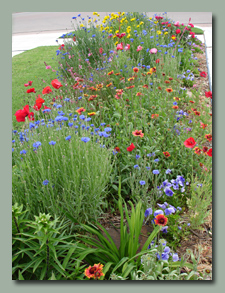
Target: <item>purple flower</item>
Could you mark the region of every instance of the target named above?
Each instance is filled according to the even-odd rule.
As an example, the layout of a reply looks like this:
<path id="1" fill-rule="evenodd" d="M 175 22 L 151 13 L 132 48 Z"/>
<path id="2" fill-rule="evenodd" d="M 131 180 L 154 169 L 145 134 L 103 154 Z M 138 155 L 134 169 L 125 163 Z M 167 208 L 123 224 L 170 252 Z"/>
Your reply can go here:
<path id="1" fill-rule="evenodd" d="M 162 253 L 161 258 L 162 260 L 167 261 L 169 259 L 169 255 L 166 253 Z"/>
<path id="2" fill-rule="evenodd" d="M 170 251 L 170 249 L 167 245 L 164 249 L 165 254 L 166 253 L 169 253 Z"/>
<path id="3" fill-rule="evenodd" d="M 165 215 L 169 215 L 175 212 L 174 208 L 170 207 L 166 209 L 165 210 Z"/>
<path id="4" fill-rule="evenodd" d="M 138 165 L 134 165 L 135 170 L 136 169 L 139 169 L 139 166 Z"/>
<path id="5" fill-rule="evenodd" d="M 54 141 L 50 141 L 49 144 L 51 145 L 55 145 L 57 143 Z"/>
<path id="6" fill-rule="evenodd" d="M 43 181 L 43 185 L 48 185 L 49 181 L 47 179 Z"/>
<path id="7" fill-rule="evenodd" d="M 168 196 L 173 196 L 174 192 L 169 188 L 167 186 L 164 190 L 165 194 Z"/>
<path id="8" fill-rule="evenodd" d="M 154 217 L 155 217 L 160 214 L 164 214 L 165 213 L 161 210 L 156 210 L 154 213 Z"/>
<path id="9" fill-rule="evenodd" d="M 161 229 L 162 234 L 163 233 L 167 233 L 168 231 L 167 232 L 168 226 L 163 226 Z"/>
<path id="10" fill-rule="evenodd" d="M 140 157 L 140 155 L 136 155 L 136 156 L 137 161 Z"/>
<path id="11" fill-rule="evenodd" d="M 91 140 L 90 139 L 89 137 L 88 137 L 82 137 L 81 140 L 86 143 Z"/>
<path id="12" fill-rule="evenodd" d="M 163 209 L 167 209 L 166 208 L 165 202 L 164 204 L 161 204 L 157 203 L 158 206 Z"/>
<path id="13" fill-rule="evenodd" d="M 179 259 L 177 252 L 176 254 L 175 252 L 172 256 L 174 262 L 178 261 Z"/>
<path id="14" fill-rule="evenodd" d="M 159 174 L 160 173 L 159 170 L 153 170 L 153 174 Z"/>
<path id="15" fill-rule="evenodd" d="M 144 216 L 147 217 L 151 214 L 152 214 L 152 210 L 153 209 L 150 208 L 146 209 Z"/>
<path id="16" fill-rule="evenodd" d="M 65 139 L 70 141 L 71 137 L 72 136 L 67 136 Z"/>
<path id="17" fill-rule="evenodd" d="M 140 185 L 145 185 L 147 183 L 143 180 L 139 181 Z"/>

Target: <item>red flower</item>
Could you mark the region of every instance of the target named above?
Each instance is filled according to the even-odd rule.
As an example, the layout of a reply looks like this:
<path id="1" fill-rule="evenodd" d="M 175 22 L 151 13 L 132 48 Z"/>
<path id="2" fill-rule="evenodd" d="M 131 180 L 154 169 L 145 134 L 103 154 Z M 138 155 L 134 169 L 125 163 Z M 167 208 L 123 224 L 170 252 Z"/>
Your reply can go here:
<path id="1" fill-rule="evenodd" d="M 30 121 L 33 120 L 34 120 L 34 113 L 29 111 L 29 105 L 27 105 L 22 109 L 24 110 L 19 110 L 15 113 L 16 119 L 19 122 L 25 122 L 25 117 L 27 117 L 27 115 Z"/>
<path id="2" fill-rule="evenodd" d="M 208 147 L 204 146 L 202 150 L 203 150 L 204 154 L 205 153 L 208 151 Z"/>
<path id="3" fill-rule="evenodd" d="M 155 224 L 161 226 L 165 226 L 167 224 L 168 220 L 169 219 L 162 214 L 160 214 L 156 216 L 154 220 Z"/>
<path id="4" fill-rule="evenodd" d="M 99 49 L 99 53 L 102 54 L 103 52 L 103 48 L 101 46 Z"/>
<path id="5" fill-rule="evenodd" d="M 86 268 L 84 273 L 87 278 L 99 279 L 102 276 L 104 276 L 104 273 L 102 272 L 103 268 L 103 265 L 99 263 L 100 264 L 94 264 L 94 266 L 90 266 L 87 268 Z"/>
<path id="6" fill-rule="evenodd" d="M 24 87 L 31 86 L 33 82 L 34 81 L 28 81 L 28 83 L 23 85 L 26 86 Z"/>
<path id="7" fill-rule="evenodd" d="M 143 137 L 144 135 L 144 133 L 142 133 L 142 130 L 136 130 L 131 133 L 135 136 L 138 136 Z"/>
<path id="8" fill-rule="evenodd" d="M 119 153 L 121 152 L 119 147 L 115 147 L 115 149 L 113 149 Z"/>
<path id="9" fill-rule="evenodd" d="M 155 63 L 156 62 L 157 65 L 160 61 L 160 59 L 156 59 Z"/>
<path id="10" fill-rule="evenodd" d="M 185 147 L 189 148 L 193 148 L 196 144 L 195 140 L 191 137 L 187 139 L 187 141 L 186 139 L 184 143 Z"/>
<path id="11" fill-rule="evenodd" d="M 200 154 L 202 150 L 198 147 L 195 147 L 194 152 L 199 155 Z"/>
<path id="12" fill-rule="evenodd" d="M 48 86 L 44 88 L 42 92 L 42 94 L 48 94 L 52 92 L 51 88 L 49 87 L 51 86 Z"/>
<path id="13" fill-rule="evenodd" d="M 179 34 L 181 31 L 182 30 L 178 29 L 176 30 L 176 34 Z"/>
<path id="14" fill-rule="evenodd" d="M 118 44 L 116 49 L 119 50 L 123 50 L 123 43 L 119 43 L 121 44 Z"/>
<path id="15" fill-rule="evenodd" d="M 27 93 L 31 93 L 32 92 L 36 93 L 35 88 L 31 88 L 27 90 Z"/>
<path id="16" fill-rule="evenodd" d="M 171 88 L 167 88 L 166 90 L 168 93 L 173 92 L 173 89 Z"/>
<path id="17" fill-rule="evenodd" d="M 138 72 L 140 70 L 136 67 L 134 67 L 133 70 L 134 72 Z"/>
<path id="18" fill-rule="evenodd" d="M 205 124 L 201 122 L 200 123 L 200 127 L 204 129 L 207 127 L 207 124 Z"/>
<path id="19" fill-rule="evenodd" d="M 171 156 L 169 152 L 164 152 L 162 153 L 166 156 L 164 157 L 170 157 Z"/>
<path id="20" fill-rule="evenodd" d="M 82 107 L 77 110 L 76 111 L 79 115 L 83 112 L 85 112 L 87 110 Z"/>
<path id="21" fill-rule="evenodd" d="M 129 151 L 129 152 L 133 151 L 135 147 L 133 143 L 131 143 L 131 144 L 128 148 L 127 146 L 127 151 Z"/>
<path id="22" fill-rule="evenodd" d="M 159 114 L 152 114 L 151 117 L 153 119 L 159 117 Z"/>
<path id="23" fill-rule="evenodd" d="M 212 92 L 210 91 L 206 92 L 205 90 L 205 97 L 213 99 L 212 98 Z"/>
<path id="24" fill-rule="evenodd" d="M 201 78 L 202 77 L 207 77 L 207 73 L 203 71 L 200 73 Z"/>
<path id="25" fill-rule="evenodd" d="M 209 142 L 212 141 L 212 135 L 210 134 L 206 134 L 205 137 Z"/>
<path id="26" fill-rule="evenodd" d="M 53 79 L 51 83 L 54 88 L 58 89 L 63 86 L 57 79 L 54 79 L 54 81 Z"/>
<path id="27" fill-rule="evenodd" d="M 207 153 L 208 156 L 212 157 L 212 148 L 210 149 L 209 150 Z"/>

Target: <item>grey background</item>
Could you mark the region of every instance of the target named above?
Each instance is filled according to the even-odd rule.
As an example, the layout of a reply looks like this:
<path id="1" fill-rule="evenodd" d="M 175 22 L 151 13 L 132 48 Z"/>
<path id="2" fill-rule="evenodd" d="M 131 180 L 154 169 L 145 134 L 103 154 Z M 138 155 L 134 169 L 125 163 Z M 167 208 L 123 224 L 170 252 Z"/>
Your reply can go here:
<path id="1" fill-rule="evenodd" d="M 57 31 L 71 29 L 73 28 L 71 21 L 73 16 L 76 16 L 81 13 L 82 18 L 87 19 L 87 16 L 95 17 L 92 12 L 19 12 L 21 13 L 12 13 L 12 34 L 21 34 L 25 33 L 38 32 Z M 191 22 L 195 25 L 204 26 L 212 26 L 212 12 L 167 12 L 168 17 L 176 21 L 180 21 L 181 23 L 188 24 L 189 18 L 191 18 Z M 105 17 L 110 12 L 99 12 L 101 19 Z M 147 14 L 150 18 L 156 13 L 164 13 L 162 12 L 148 12 Z M 29 22 L 29 26 L 27 25 Z"/>

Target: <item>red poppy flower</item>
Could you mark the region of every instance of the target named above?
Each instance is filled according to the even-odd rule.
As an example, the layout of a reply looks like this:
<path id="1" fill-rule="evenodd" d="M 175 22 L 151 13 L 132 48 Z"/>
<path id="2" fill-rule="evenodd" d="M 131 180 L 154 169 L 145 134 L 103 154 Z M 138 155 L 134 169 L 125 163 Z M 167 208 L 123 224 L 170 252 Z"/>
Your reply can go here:
<path id="1" fill-rule="evenodd" d="M 165 226 L 167 224 L 168 220 L 169 219 L 162 214 L 160 214 L 156 216 L 154 220 L 155 224 L 161 226 Z"/>
<path id="2" fill-rule="evenodd" d="M 64 48 L 65 45 L 63 43 L 61 46 L 60 44 L 59 50 L 64 49 L 62 50 L 66 50 Z"/>
<path id="3" fill-rule="evenodd" d="M 170 82 L 172 80 L 174 79 L 171 77 L 169 77 Z"/>
<path id="4" fill-rule="evenodd" d="M 171 27 L 171 24 L 168 24 L 167 27 Z"/>
<path id="5" fill-rule="evenodd" d="M 103 48 L 101 46 L 99 49 L 99 53 L 102 54 L 103 52 Z"/>
<path id="6" fill-rule="evenodd" d="M 52 92 L 52 88 L 51 90 L 50 86 L 48 86 L 44 88 L 42 92 L 42 94 L 48 94 Z"/>
<path id="7" fill-rule="evenodd" d="M 99 263 L 100 264 L 94 264 L 94 266 L 90 266 L 87 268 L 86 268 L 84 273 L 87 278 L 99 279 L 102 276 L 104 276 L 104 273 L 102 272 L 103 268 L 103 265 Z"/>
<path id="8" fill-rule="evenodd" d="M 57 79 L 54 79 L 54 81 L 53 79 L 51 83 L 54 88 L 58 89 L 63 86 Z"/>
<path id="9" fill-rule="evenodd" d="M 207 153 L 208 156 L 212 157 L 212 148 L 210 149 L 209 150 Z"/>
<path id="10" fill-rule="evenodd" d="M 196 144 L 195 140 L 191 137 L 187 139 L 187 141 L 186 139 L 184 143 L 185 147 L 189 148 L 193 148 Z"/>
<path id="11" fill-rule="evenodd" d="M 35 88 L 31 88 L 27 90 L 27 93 L 31 93 L 32 92 L 36 93 Z"/>
<path id="12" fill-rule="evenodd" d="M 196 102 L 193 101 L 189 101 L 189 102 L 194 104 Z"/>
<path id="13" fill-rule="evenodd" d="M 205 90 L 205 97 L 213 99 L 212 98 L 212 92 L 210 91 L 206 92 Z"/>
<path id="14" fill-rule="evenodd" d="M 201 78 L 202 77 L 207 77 L 207 73 L 203 71 L 200 73 Z"/>
<path id="15" fill-rule="evenodd" d="M 34 81 L 28 81 L 28 83 L 23 85 L 26 86 L 24 87 L 31 86 L 33 82 Z"/>
<path id="16" fill-rule="evenodd" d="M 29 111 L 29 105 L 26 105 L 21 111 L 21 109 L 19 110 L 15 113 L 16 119 L 19 122 L 25 122 L 25 117 L 27 117 L 27 115 L 30 121 L 33 120 L 34 120 L 34 113 Z"/>
<path id="17" fill-rule="evenodd" d="M 176 105 L 171 108 L 175 109 L 178 109 L 178 106 Z"/>
<path id="18" fill-rule="evenodd" d="M 128 148 L 127 146 L 127 151 L 129 151 L 129 152 L 133 151 L 135 147 L 133 143 L 131 143 L 131 144 Z"/>
<path id="19" fill-rule="evenodd" d="M 166 156 L 164 157 L 170 157 L 171 156 L 169 152 L 164 152 L 162 153 Z"/>
<path id="20" fill-rule="evenodd" d="M 158 20 L 162 19 L 164 18 L 160 16 L 156 16 L 154 17 Z"/>
<path id="21" fill-rule="evenodd" d="M 155 63 L 156 62 L 157 65 L 160 61 L 160 59 L 156 59 Z"/>
<path id="22" fill-rule="evenodd" d="M 182 30 L 178 29 L 175 31 L 177 35 L 178 34 L 182 32 L 180 31 Z"/>

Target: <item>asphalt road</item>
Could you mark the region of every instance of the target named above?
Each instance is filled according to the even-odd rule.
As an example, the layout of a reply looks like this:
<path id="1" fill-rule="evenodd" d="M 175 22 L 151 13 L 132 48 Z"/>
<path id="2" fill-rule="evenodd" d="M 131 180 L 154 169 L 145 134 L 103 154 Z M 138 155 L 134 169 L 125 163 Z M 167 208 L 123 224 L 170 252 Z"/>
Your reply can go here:
<path id="1" fill-rule="evenodd" d="M 19 12 L 12 14 L 12 34 L 27 34 L 40 32 L 44 32 L 65 31 L 69 31 L 73 30 L 73 22 L 72 17 L 76 16 L 80 13 L 83 18 L 87 19 L 87 16 L 93 16 L 93 12 Z M 191 23 L 197 26 L 205 26 L 209 27 L 212 26 L 212 12 L 167 12 L 168 17 L 175 21 L 179 21 L 182 23 L 187 24 L 191 17 Z M 152 17 L 155 13 L 159 14 L 164 12 L 147 12 L 148 17 Z M 99 12 L 101 19 L 110 12 Z"/>

